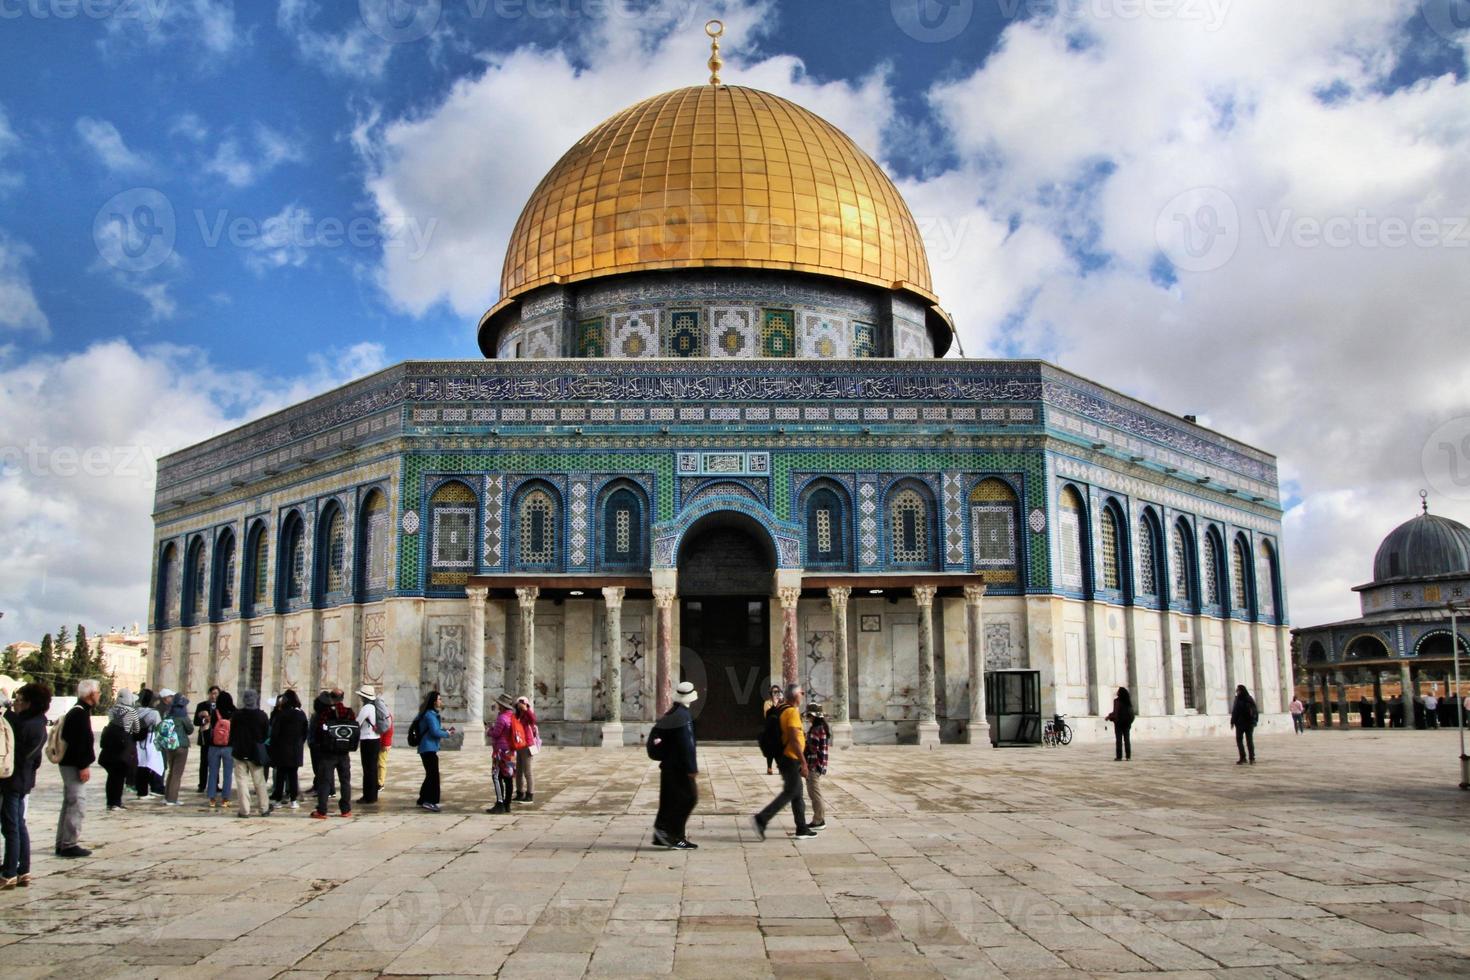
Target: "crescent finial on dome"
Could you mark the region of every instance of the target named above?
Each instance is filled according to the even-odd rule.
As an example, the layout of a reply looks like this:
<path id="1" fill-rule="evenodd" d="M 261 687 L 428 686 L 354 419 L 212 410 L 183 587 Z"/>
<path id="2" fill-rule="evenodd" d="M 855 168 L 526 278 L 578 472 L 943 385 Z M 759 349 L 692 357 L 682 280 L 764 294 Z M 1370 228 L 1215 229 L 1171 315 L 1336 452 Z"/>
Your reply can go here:
<path id="1" fill-rule="evenodd" d="M 713 86 L 718 86 L 722 84 L 719 73 L 723 66 L 723 62 L 720 56 L 720 40 L 724 32 L 724 25 L 722 21 L 717 19 L 712 19 L 706 23 L 704 30 L 706 34 L 711 40 L 711 56 L 708 62 L 708 66 L 711 72 L 709 84 Z"/>

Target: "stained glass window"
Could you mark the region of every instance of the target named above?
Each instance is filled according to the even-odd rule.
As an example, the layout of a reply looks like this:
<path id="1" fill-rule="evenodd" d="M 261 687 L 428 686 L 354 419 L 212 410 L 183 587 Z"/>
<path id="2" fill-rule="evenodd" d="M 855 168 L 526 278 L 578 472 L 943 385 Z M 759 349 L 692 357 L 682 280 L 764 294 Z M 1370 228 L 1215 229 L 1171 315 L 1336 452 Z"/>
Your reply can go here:
<path id="1" fill-rule="evenodd" d="M 325 539 L 326 550 L 325 591 L 329 593 L 338 593 L 344 591 L 348 585 L 346 561 L 346 529 L 345 518 L 340 508 L 333 507 L 328 518 Z"/>
<path id="2" fill-rule="evenodd" d="M 286 595 L 288 599 L 297 599 L 305 594 L 307 577 L 305 544 L 303 528 L 300 518 L 293 515 L 288 526 L 285 549 L 287 578 Z"/>
<path id="3" fill-rule="evenodd" d="M 465 484 L 456 481 L 447 483 L 436 490 L 431 500 L 432 565 L 439 569 L 470 569 L 474 559 L 474 534 L 477 498 Z M 445 579 L 435 584 L 452 584 Z"/>
<path id="4" fill-rule="evenodd" d="M 542 490 L 533 490 L 523 498 L 520 513 L 520 556 L 522 564 L 535 565 L 552 564 L 555 552 L 554 505 L 550 496 Z"/>
<path id="5" fill-rule="evenodd" d="M 191 566 L 191 595 L 190 608 L 196 622 L 205 614 L 207 592 L 206 588 L 207 578 L 207 571 L 205 550 L 202 543 L 196 543 L 193 550 Z"/>
<path id="6" fill-rule="evenodd" d="M 1187 536 L 1189 532 L 1187 525 L 1181 522 L 1175 526 L 1175 532 L 1172 539 L 1171 557 L 1174 597 L 1175 601 L 1187 601 L 1192 598 L 1191 579 L 1189 565 Z"/>
<path id="7" fill-rule="evenodd" d="M 642 560 L 641 503 L 639 495 L 629 488 L 624 487 L 616 490 L 607 496 L 603 511 L 604 561 L 615 564 L 625 564 L 638 562 Z"/>
<path id="8" fill-rule="evenodd" d="M 220 569 L 221 580 L 220 585 L 220 607 L 224 610 L 233 609 L 235 602 L 236 552 L 234 534 L 227 534 L 222 539 L 219 546 L 221 550 Z"/>
<path id="9" fill-rule="evenodd" d="M 160 626 L 176 625 L 178 621 L 179 603 L 179 569 L 178 550 L 175 545 L 171 544 L 165 548 L 160 564 L 158 594 L 160 613 Z"/>
<path id="10" fill-rule="evenodd" d="M 895 496 L 891 505 L 892 541 L 892 560 L 896 563 L 909 564 L 929 562 L 927 511 L 923 497 L 915 490 L 905 489 Z"/>
<path id="11" fill-rule="evenodd" d="M 823 564 L 834 564 L 844 561 L 844 537 L 842 517 L 842 504 L 837 493 L 829 487 L 823 487 L 814 491 L 808 498 L 806 506 L 806 536 L 808 561 Z"/>
<path id="12" fill-rule="evenodd" d="M 268 542 L 263 526 L 258 526 L 254 541 L 254 552 L 252 560 L 253 585 L 252 596 L 252 611 L 263 609 L 268 601 Z"/>
<path id="13" fill-rule="evenodd" d="M 1233 593 L 1233 602 L 1235 609 L 1246 612 L 1249 608 L 1249 593 L 1248 566 L 1245 543 L 1242 538 L 1237 537 L 1234 542 L 1232 552 L 1232 563 L 1231 582 Z"/>
<path id="14" fill-rule="evenodd" d="M 1083 523 L 1082 502 L 1075 488 L 1066 487 L 1061 494 L 1058 526 L 1060 554 L 1059 569 L 1062 587 L 1080 590 L 1084 587 L 1083 566 L 1083 546 L 1082 535 Z"/>
<path id="15" fill-rule="evenodd" d="M 1118 549 L 1119 531 L 1116 515 L 1109 507 L 1103 510 L 1101 530 L 1101 545 L 1103 588 L 1118 591 L 1121 587 L 1121 580 Z"/>
<path id="16" fill-rule="evenodd" d="M 364 501 L 360 547 L 363 572 L 363 589 L 368 592 L 376 592 L 386 589 L 388 581 L 389 516 L 384 494 L 376 490 Z"/>
<path id="17" fill-rule="evenodd" d="M 1139 521 L 1138 542 L 1138 588 L 1141 595 L 1157 596 L 1160 590 L 1159 583 L 1158 554 L 1156 546 L 1157 538 L 1156 525 L 1146 512 Z"/>
<path id="18" fill-rule="evenodd" d="M 1207 534 L 1205 540 L 1205 560 L 1204 575 L 1205 587 L 1204 592 L 1206 605 L 1219 605 L 1221 601 L 1219 574 L 1220 557 L 1218 543 L 1212 534 Z"/>

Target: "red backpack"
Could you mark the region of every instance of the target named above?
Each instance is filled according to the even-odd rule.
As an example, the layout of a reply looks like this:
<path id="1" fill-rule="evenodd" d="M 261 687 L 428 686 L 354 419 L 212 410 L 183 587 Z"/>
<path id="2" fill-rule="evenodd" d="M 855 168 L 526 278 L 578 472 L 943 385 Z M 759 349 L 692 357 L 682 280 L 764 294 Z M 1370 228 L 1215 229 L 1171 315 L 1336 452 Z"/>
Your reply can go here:
<path id="1" fill-rule="evenodd" d="M 230 745 L 231 722 L 228 718 L 219 717 L 211 729 L 211 745 L 218 747 L 226 747 Z"/>

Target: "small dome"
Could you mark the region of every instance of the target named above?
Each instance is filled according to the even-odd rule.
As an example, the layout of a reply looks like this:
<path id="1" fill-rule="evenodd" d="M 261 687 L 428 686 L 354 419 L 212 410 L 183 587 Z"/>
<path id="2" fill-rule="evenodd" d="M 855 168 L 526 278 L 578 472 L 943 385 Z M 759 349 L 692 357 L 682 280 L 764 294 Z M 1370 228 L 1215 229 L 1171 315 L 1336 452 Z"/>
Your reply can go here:
<path id="1" fill-rule="evenodd" d="M 1384 539 L 1377 552 L 1374 562 L 1374 581 L 1378 582 L 1407 578 L 1420 578 L 1447 574 L 1470 573 L 1470 528 L 1456 521 L 1426 512 L 1399 526 Z"/>

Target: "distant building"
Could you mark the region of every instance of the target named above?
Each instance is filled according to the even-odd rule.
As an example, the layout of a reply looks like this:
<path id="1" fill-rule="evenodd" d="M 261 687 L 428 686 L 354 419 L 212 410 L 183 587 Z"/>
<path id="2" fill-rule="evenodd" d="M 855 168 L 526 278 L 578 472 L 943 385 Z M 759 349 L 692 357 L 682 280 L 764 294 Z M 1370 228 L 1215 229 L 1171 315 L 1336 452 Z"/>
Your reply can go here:
<path id="1" fill-rule="evenodd" d="M 127 689 L 136 692 L 147 683 L 148 669 L 148 635 L 140 630 L 140 624 L 134 623 L 125 630 L 112 629 L 96 638 L 96 645 L 109 672 L 113 675 L 115 690 Z"/>

